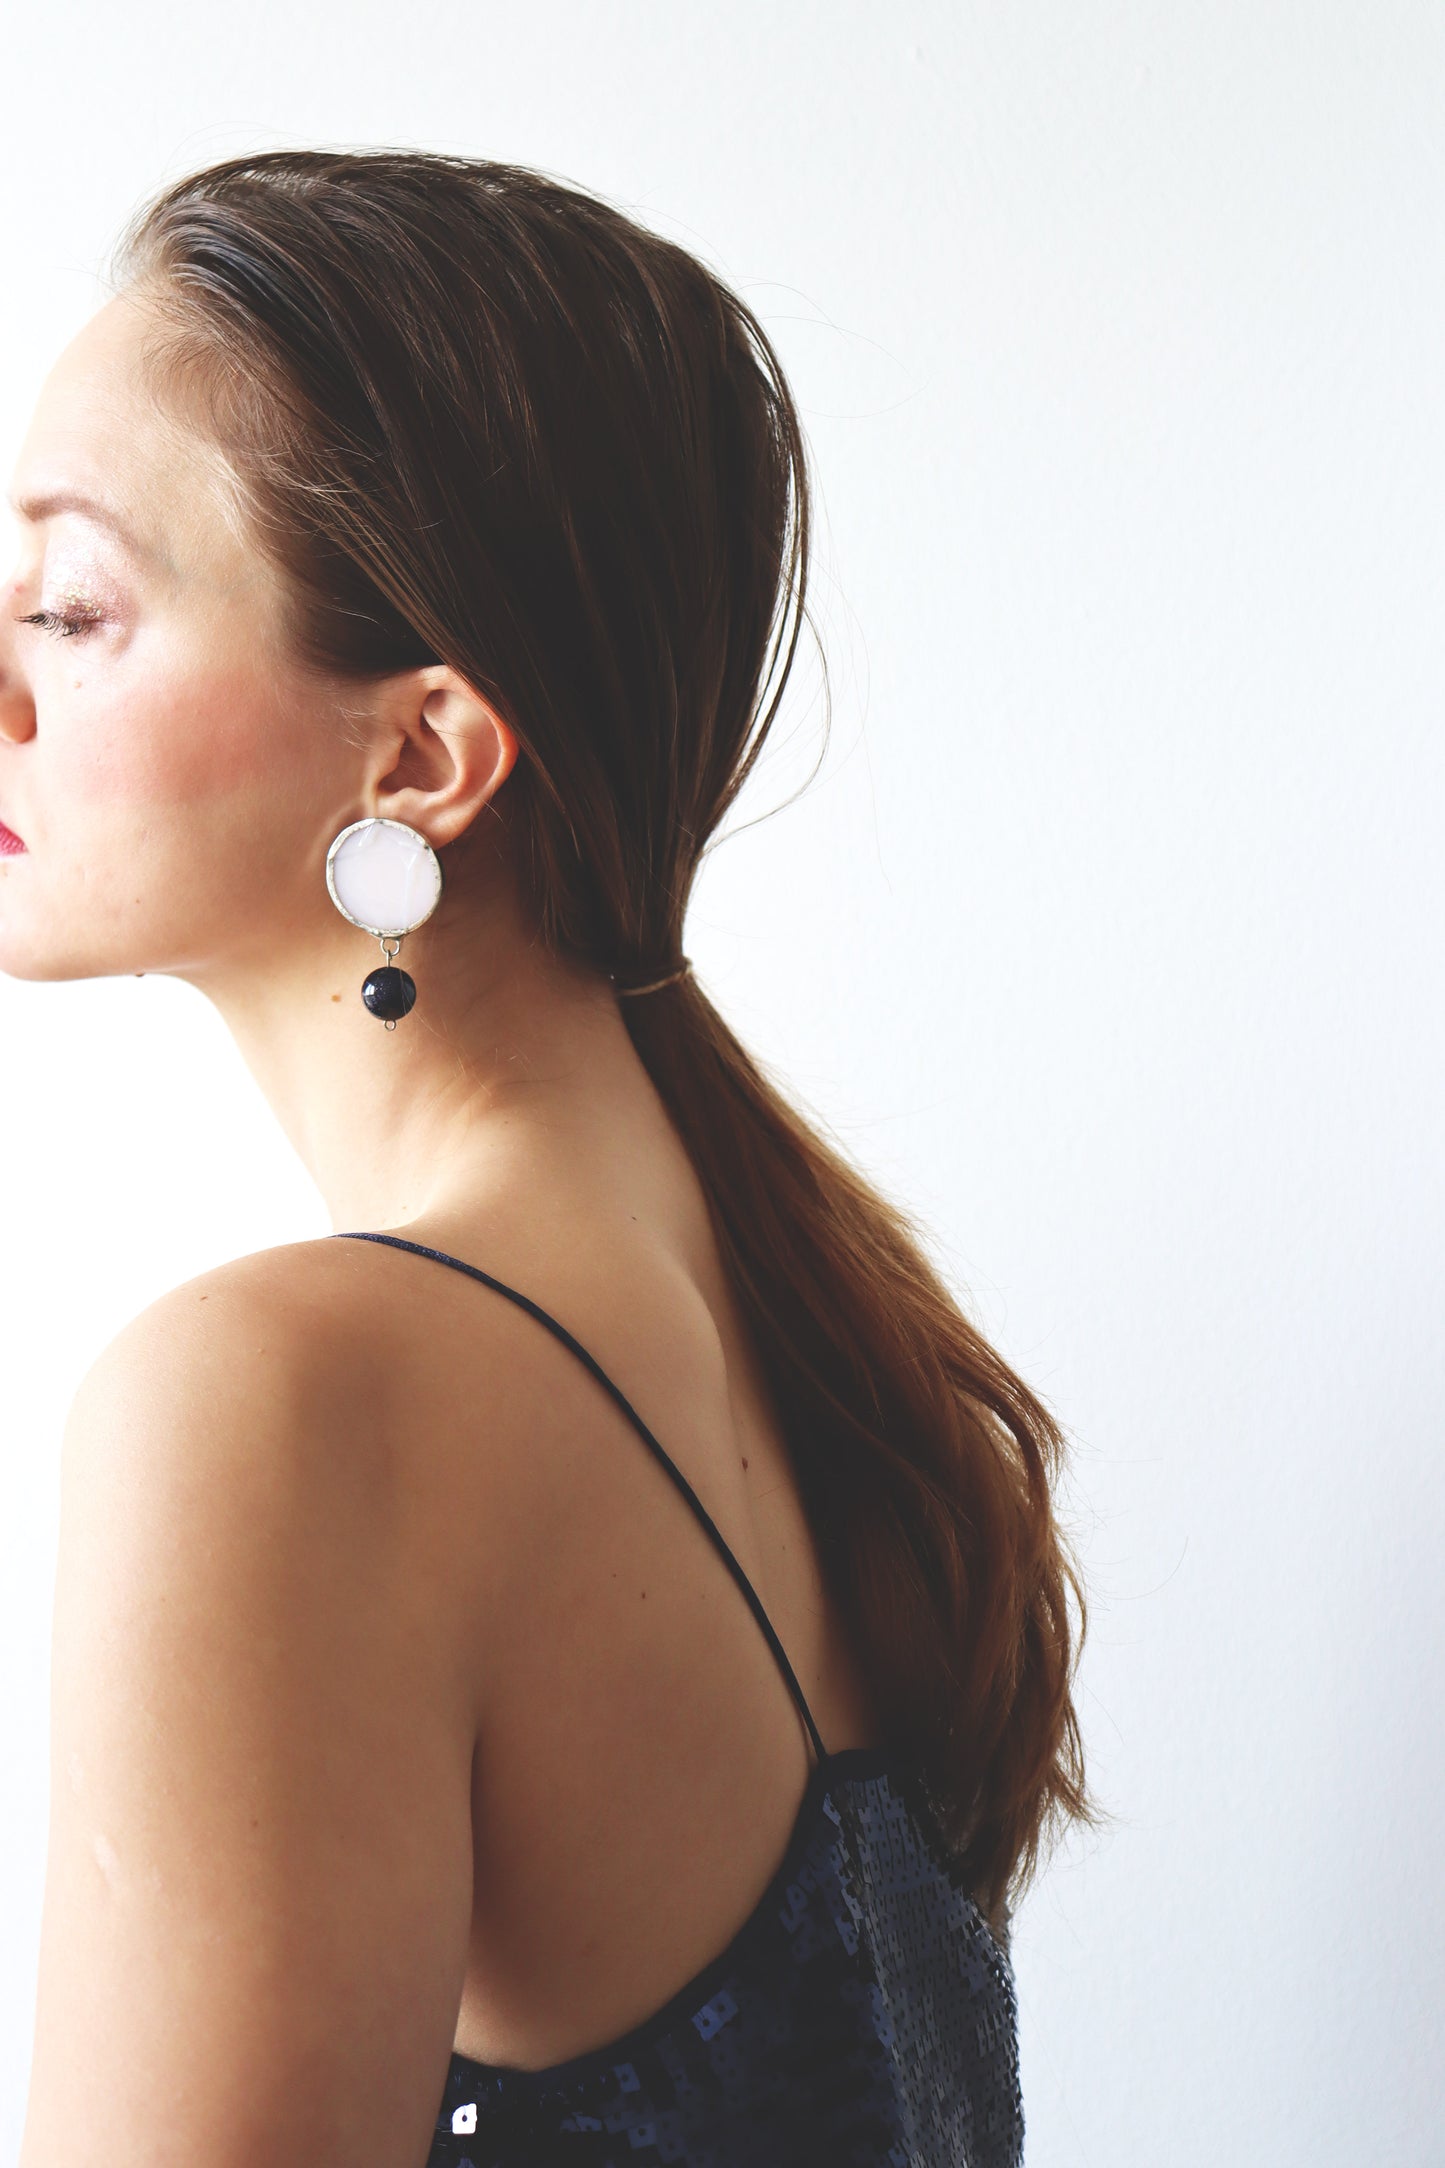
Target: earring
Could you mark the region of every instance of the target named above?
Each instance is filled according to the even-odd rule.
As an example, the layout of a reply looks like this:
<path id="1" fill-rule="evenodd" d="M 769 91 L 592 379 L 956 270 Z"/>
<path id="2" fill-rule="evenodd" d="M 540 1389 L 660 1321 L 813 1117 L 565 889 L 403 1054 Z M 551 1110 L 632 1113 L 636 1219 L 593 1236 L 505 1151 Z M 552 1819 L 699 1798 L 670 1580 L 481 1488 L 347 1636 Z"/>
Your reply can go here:
<path id="1" fill-rule="evenodd" d="M 363 984 L 360 995 L 369 1012 L 382 1019 L 388 1031 L 413 1008 L 416 997 L 415 982 L 407 972 L 392 965 L 404 935 L 422 925 L 434 912 L 442 891 L 442 870 L 438 857 L 426 838 L 407 824 L 384 817 L 370 817 L 349 824 L 334 839 L 326 856 L 326 885 L 336 907 L 349 922 L 378 937 L 386 963 L 372 971 Z"/>

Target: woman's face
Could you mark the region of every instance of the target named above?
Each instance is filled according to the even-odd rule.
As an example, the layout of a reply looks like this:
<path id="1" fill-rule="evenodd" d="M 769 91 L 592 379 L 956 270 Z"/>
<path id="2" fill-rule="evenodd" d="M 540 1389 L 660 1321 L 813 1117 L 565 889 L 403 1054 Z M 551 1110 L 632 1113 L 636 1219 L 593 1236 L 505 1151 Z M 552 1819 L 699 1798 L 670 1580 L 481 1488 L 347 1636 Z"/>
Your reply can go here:
<path id="1" fill-rule="evenodd" d="M 18 560 L 0 595 L 0 820 L 24 848 L 0 833 L 0 972 L 37 981 L 161 969 L 200 981 L 262 951 L 282 959 L 306 925 L 335 919 L 322 872 L 329 839 L 359 812 L 360 754 L 329 721 L 337 706 L 285 658 L 276 575 L 244 537 L 217 457 L 202 439 L 157 411 L 139 367 L 146 304 L 125 294 L 101 308 L 61 357 L 44 387 L 20 455 L 11 493 L 19 530 Z"/>

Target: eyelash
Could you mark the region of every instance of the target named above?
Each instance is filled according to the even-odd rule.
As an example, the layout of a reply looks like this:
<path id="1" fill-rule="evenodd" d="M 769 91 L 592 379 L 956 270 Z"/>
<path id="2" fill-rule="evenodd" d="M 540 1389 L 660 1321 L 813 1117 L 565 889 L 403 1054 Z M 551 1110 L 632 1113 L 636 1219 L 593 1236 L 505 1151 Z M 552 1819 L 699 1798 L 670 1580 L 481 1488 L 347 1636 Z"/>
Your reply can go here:
<path id="1" fill-rule="evenodd" d="M 93 616 L 68 617 L 60 613 L 41 610 L 22 617 L 16 621 L 25 625 L 38 627 L 62 638 L 74 637 L 92 628 L 100 620 Z"/>

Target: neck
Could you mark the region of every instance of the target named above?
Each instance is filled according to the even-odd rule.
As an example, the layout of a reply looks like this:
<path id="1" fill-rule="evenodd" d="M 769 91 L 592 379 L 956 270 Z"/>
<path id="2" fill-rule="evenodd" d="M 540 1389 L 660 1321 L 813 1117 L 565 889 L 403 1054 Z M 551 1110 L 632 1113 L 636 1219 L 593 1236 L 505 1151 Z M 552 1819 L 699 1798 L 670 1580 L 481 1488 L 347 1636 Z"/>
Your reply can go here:
<path id="1" fill-rule="evenodd" d="M 363 1006 L 359 989 L 368 971 L 384 962 L 379 945 L 354 929 L 321 954 L 191 977 L 221 1014 L 265 1097 L 324 1200 L 335 1230 L 402 1230 L 411 1222 L 468 1208 L 515 1178 L 550 1185 L 571 1163 L 589 1161 L 626 1128 L 653 1091 L 607 980 L 558 962 L 526 937 L 471 942 L 459 961 L 457 944 L 426 940 L 430 925 L 405 938 L 396 962 L 417 981 L 416 1005 L 390 1031 Z"/>

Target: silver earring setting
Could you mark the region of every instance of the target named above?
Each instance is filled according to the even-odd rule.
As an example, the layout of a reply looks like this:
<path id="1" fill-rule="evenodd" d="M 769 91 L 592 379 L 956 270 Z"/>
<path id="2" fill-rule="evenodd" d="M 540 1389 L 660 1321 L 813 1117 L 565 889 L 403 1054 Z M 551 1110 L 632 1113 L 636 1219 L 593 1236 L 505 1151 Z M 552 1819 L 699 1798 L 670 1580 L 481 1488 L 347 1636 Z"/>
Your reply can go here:
<path id="1" fill-rule="evenodd" d="M 407 824 L 384 817 L 371 817 L 349 824 L 333 840 L 326 858 L 326 883 L 334 905 L 349 922 L 379 938 L 385 962 L 369 974 L 360 990 L 364 1005 L 390 1030 L 414 1007 L 417 986 L 409 974 L 393 964 L 405 934 L 416 929 L 432 915 L 440 898 L 443 882 L 440 861 L 426 838 Z"/>

